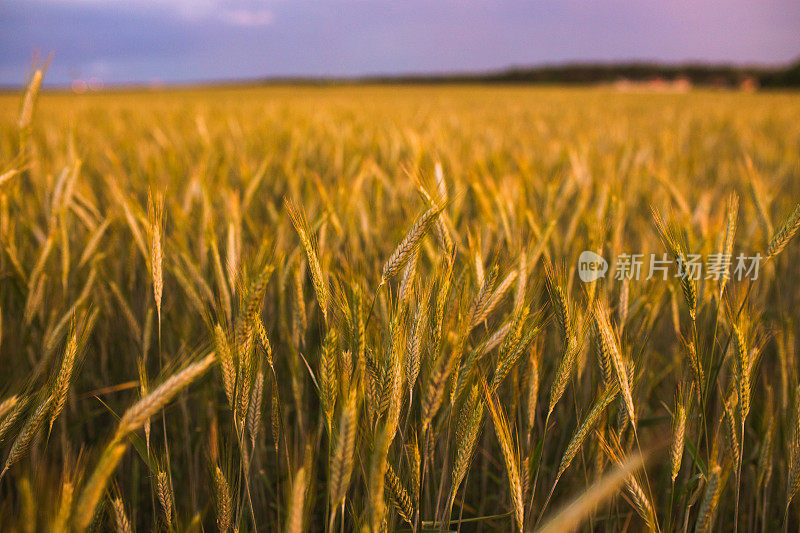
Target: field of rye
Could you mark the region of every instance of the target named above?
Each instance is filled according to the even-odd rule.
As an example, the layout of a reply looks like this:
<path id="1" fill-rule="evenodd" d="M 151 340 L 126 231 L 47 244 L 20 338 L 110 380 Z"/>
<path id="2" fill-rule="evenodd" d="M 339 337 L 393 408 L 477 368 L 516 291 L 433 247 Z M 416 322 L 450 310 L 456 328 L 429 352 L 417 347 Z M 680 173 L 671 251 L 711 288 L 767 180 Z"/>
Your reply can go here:
<path id="1" fill-rule="evenodd" d="M 82 95 L 40 92 L 35 74 L 27 91 L 0 96 L 0 531 L 358 531 L 796 531 L 800 522 L 800 353 L 800 241 L 791 240 L 800 225 L 800 98 L 795 94 L 697 91 L 684 94 L 625 94 L 602 88 L 323 86 L 121 91 Z M 618 276 L 623 254 L 667 255 L 669 276 Z M 730 279 L 678 269 L 692 255 L 731 257 Z M 606 276 L 588 283 L 581 280 L 578 257 L 588 249 L 612 263 Z M 758 276 L 733 277 L 737 256 L 760 257 Z"/>

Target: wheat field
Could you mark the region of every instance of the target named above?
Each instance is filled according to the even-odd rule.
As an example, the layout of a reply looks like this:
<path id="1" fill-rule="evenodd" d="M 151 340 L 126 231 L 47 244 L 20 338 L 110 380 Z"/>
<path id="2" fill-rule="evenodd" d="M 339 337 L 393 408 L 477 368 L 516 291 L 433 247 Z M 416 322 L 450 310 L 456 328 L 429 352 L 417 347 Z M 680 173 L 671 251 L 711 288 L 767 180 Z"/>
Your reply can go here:
<path id="1" fill-rule="evenodd" d="M 119 91 L 82 95 L 39 91 L 36 74 L 25 92 L 0 94 L 0 531 L 569 531 L 796 531 L 800 522 L 800 356 L 797 352 L 800 247 L 792 238 L 800 225 L 800 98 L 796 94 L 695 91 L 684 94 L 619 93 L 607 88 L 468 86 L 307 86 Z M 758 276 L 733 276 L 692 276 L 683 267 L 691 254 L 760 257 Z M 667 276 L 619 276 L 627 253 L 666 256 Z M 583 282 L 579 257 L 592 251 L 611 263 L 606 277 Z"/>

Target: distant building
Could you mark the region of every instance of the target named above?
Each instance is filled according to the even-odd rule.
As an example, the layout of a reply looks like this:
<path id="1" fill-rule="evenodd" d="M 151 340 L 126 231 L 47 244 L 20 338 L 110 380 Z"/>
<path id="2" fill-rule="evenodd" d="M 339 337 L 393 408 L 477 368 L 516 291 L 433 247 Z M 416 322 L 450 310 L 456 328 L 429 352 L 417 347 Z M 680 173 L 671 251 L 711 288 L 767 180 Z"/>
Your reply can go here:
<path id="1" fill-rule="evenodd" d="M 669 80 L 659 76 L 654 76 L 648 79 L 639 81 L 626 78 L 620 78 L 615 81 L 613 85 L 614 89 L 621 92 L 679 92 L 681 93 L 690 91 L 693 85 L 691 81 L 688 77 L 682 76 L 678 77 L 673 80 Z"/>
<path id="2" fill-rule="evenodd" d="M 673 89 L 678 92 L 688 92 L 692 87 L 692 82 L 687 76 L 681 76 L 677 78 L 672 82 Z"/>
<path id="3" fill-rule="evenodd" d="M 758 80 L 752 76 L 747 76 L 742 79 L 739 83 L 739 90 L 747 92 L 754 92 L 758 90 L 760 85 Z"/>

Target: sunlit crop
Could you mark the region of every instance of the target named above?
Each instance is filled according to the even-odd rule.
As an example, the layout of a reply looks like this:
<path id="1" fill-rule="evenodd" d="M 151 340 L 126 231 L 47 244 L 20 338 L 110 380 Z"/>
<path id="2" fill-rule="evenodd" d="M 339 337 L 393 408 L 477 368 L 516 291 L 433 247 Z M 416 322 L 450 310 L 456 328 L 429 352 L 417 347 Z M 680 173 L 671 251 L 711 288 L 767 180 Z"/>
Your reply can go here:
<path id="1" fill-rule="evenodd" d="M 604 87 L 579 89 L 483 86 L 287 86 L 70 94 L 40 92 L 34 76 L 27 93 L 0 95 L 0 528 L 6 531 L 468 531 L 599 530 L 715 531 L 796 529 L 800 515 L 800 357 L 797 352 L 800 246 L 792 238 L 800 225 L 800 100 L 795 94 L 698 91 L 681 94 L 620 93 Z M 692 277 L 680 269 L 690 256 L 730 256 L 729 275 Z M 579 257 L 587 250 L 608 262 L 605 275 L 586 283 L 579 274 Z M 758 257 L 758 272 L 735 276 L 739 257 Z M 633 253 L 645 256 L 639 275 L 622 267 Z M 652 257 L 665 261 L 666 275 L 650 275 Z"/>

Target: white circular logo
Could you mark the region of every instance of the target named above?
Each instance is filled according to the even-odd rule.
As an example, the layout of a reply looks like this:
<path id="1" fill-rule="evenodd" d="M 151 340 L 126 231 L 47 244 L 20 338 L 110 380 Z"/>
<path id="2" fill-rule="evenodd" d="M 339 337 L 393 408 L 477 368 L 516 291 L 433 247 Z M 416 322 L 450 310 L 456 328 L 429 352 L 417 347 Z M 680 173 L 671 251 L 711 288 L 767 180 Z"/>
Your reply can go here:
<path id="1" fill-rule="evenodd" d="M 584 282 L 591 282 L 604 277 L 608 270 L 608 263 L 603 257 L 596 253 L 588 250 L 582 252 L 579 257 L 578 272 L 580 279 Z"/>

